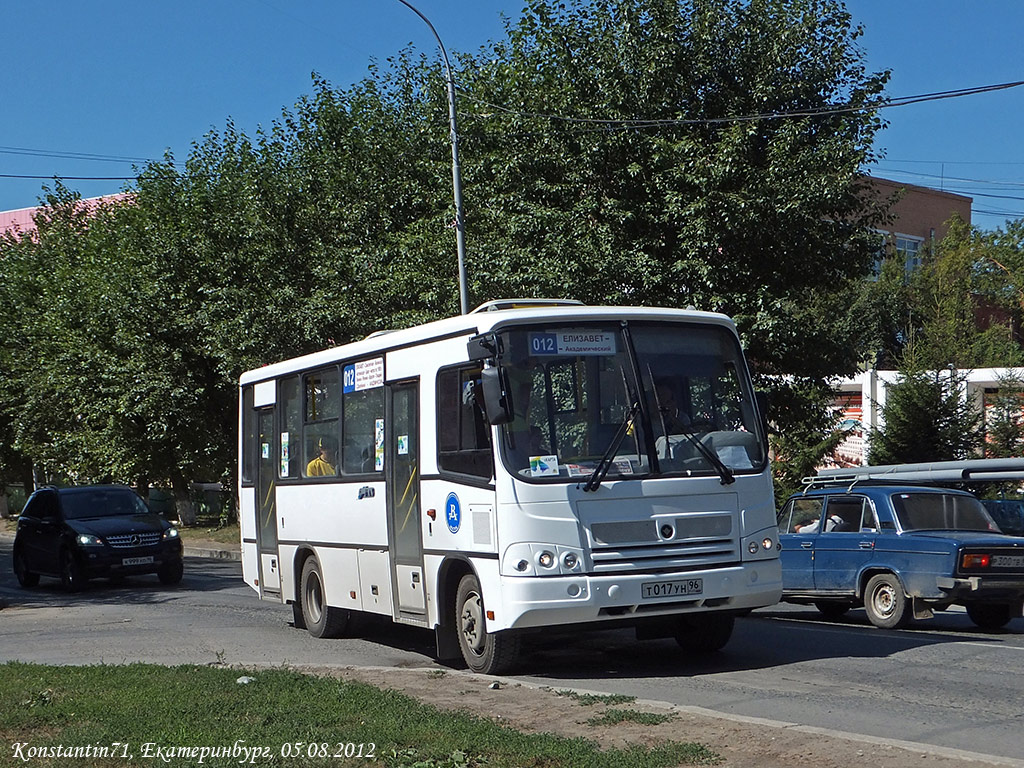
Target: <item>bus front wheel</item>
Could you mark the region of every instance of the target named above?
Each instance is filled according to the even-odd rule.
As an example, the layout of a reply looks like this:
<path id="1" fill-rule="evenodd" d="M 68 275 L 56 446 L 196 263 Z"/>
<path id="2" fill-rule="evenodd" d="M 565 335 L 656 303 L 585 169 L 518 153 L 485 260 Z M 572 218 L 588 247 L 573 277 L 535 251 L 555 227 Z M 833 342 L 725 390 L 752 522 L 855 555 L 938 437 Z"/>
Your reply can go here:
<path id="1" fill-rule="evenodd" d="M 455 621 L 460 649 L 467 666 L 474 672 L 482 674 L 501 674 L 509 670 L 518 658 L 521 638 L 507 631 L 489 633 L 486 628 L 484 601 L 478 579 L 474 574 L 467 574 L 460 580 L 456 595 L 455 608 Z"/>
<path id="2" fill-rule="evenodd" d="M 678 644 L 685 650 L 694 654 L 709 654 L 721 650 L 729 641 L 733 633 L 735 618 L 733 614 L 715 613 L 702 613 L 693 615 L 688 615 L 682 618 L 676 630 L 675 637 Z"/>
<path id="3" fill-rule="evenodd" d="M 349 610 L 327 605 L 322 574 L 318 561 L 312 555 L 304 562 L 300 585 L 302 614 L 307 631 L 316 638 L 328 638 L 340 636 L 346 630 L 349 619 Z"/>

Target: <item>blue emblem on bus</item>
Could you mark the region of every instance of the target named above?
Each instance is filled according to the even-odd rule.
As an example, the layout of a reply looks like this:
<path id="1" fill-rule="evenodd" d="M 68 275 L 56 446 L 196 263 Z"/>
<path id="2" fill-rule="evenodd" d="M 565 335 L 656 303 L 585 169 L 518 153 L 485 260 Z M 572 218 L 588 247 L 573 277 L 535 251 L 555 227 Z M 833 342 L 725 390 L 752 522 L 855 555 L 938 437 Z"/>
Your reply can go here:
<path id="1" fill-rule="evenodd" d="M 448 495 L 445 505 L 445 516 L 448 529 L 453 533 L 458 533 L 461 523 L 461 509 L 459 499 L 454 492 Z"/>

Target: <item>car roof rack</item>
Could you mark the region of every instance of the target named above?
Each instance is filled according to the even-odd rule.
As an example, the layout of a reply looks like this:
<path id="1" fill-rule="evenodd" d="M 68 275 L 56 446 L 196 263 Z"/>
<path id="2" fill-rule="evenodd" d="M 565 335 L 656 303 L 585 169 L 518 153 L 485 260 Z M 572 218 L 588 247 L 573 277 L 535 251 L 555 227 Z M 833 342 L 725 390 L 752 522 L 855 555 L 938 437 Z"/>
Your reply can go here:
<path id="1" fill-rule="evenodd" d="M 873 465 L 845 468 L 819 470 L 817 475 L 803 478 L 802 482 L 807 489 L 817 485 L 836 485 L 849 484 L 851 488 L 858 482 L 873 482 L 923 484 L 1024 481 L 1024 458 L 997 458 L 887 465 Z"/>

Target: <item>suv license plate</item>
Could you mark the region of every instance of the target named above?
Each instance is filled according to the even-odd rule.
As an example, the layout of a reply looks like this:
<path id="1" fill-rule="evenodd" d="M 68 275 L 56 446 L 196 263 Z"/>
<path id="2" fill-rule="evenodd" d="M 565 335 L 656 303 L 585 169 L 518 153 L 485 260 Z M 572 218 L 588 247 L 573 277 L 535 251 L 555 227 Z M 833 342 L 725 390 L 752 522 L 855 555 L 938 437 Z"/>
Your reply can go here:
<path id="1" fill-rule="evenodd" d="M 658 582 L 648 582 L 642 584 L 642 599 L 648 599 L 703 594 L 703 579 L 687 579 Z"/>
<path id="2" fill-rule="evenodd" d="M 148 564 L 152 564 L 154 560 L 152 556 L 147 556 L 143 557 L 123 558 L 122 563 L 123 566 L 131 566 Z"/>

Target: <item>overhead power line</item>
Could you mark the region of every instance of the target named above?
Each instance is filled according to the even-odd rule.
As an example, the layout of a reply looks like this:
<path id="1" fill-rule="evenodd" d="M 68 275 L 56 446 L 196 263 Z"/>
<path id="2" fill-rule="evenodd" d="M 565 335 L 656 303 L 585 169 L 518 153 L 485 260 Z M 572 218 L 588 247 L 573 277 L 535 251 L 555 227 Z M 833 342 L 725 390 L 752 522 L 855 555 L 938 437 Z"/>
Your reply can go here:
<path id="1" fill-rule="evenodd" d="M 861 105 L 843 104 L 806 109 L 770 112 L 715 118 L 646 118 L 624 119 L 590 118 L 517 110 L 489 102 L 460 88 L 460 93 L 470 100 L 507 114 L 515 116 L 594 125 L 641 128 L 684 125 L 715 125 L 797 117 L 808 117 L 871 111 L 914 104 L 983 94 L 1023 86 L 1024 81 L 1011 82 L 908 96 L 874 100 Z"/>
<path id="2" fill-rule="evenodd" d="M 128 163 L 143 164 L 157 161 L 150 158 L 121 156 L 58 150 L 48 150 L 20 147 L 0 146 L 0 154 L 4 154 L 79 160 L 105 162 Z"/>
<path id="3" fill-rule="evenodd" d="M 130 181 L 138 179 L 140 176 L 117 176 L 109 177 L 87 176 L 70 176 L 58 174 L 40 175 L 0 174 L 0 178 L 36 180 L 58 180 L 62 181 L 67 180 L 81 181 L 85 180 L 90 181 Z"/>

